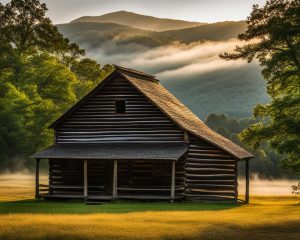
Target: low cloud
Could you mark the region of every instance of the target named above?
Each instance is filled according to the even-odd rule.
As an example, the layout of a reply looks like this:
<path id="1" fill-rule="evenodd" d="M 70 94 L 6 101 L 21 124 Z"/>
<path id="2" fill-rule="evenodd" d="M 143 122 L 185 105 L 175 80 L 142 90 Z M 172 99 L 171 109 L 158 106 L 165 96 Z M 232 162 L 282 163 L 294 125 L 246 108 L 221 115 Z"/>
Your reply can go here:
<path id="1" fill-rule="evenodd" d="M 225 61 L 219 58 L 219 54 L 227 51 L 232 51 L 236 46 L 242 43 L 236 39 L 232 39 L 227 41 L 211 42 L 198 42 L 187 44 L 176 42 L 167 45 L 151 48 L 135 44 L 119 45 L 112 43 L 107 45 L 104 43 L 101 48 L 88 51 L 92 57 L 97 58 L 100 62 L 111 63 L 115 63 L 127 67 L 129 67 L 141 70 L 154 74 L 159 78 L 164 79 L 173 78 L 184 78 L 210 72 L 216 71 L 222 69 L 237 68 L 247 63 L 243 61 Z"/>

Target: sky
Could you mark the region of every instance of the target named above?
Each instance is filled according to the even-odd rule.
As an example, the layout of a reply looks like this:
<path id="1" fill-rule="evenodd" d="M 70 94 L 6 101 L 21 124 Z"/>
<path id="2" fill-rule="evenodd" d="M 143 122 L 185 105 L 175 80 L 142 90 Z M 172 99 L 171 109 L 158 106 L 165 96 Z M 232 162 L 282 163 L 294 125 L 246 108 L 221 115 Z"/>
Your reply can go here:
<path id="1" fill-rule="evenodd" d="M 244 20 L 250 14 L 253 3 L 261 5 L 265 3 L 265 0 L 43 0 L 47 5 L 49 9 L 48 15 L 54 23 L 65 23 L 82 16 L 96 16 L 111 12 L 124 10 L 157 17 L 166 18 L 178 19 L 201 22 L 216 22 L 230 20 Z M 1 3 L 5 3 L 10 2 L 7 0 L 0 0 Z"/>

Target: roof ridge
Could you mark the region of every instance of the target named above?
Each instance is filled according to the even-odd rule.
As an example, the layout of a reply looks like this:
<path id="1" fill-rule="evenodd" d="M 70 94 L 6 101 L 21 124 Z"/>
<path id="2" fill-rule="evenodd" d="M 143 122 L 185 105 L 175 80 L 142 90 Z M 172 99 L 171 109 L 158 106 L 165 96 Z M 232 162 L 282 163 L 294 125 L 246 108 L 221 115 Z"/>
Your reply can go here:
<path id="1" fill-rule="evenodd" d="M 118 65 L 113 64 L 113 65 L 117 71 L 129 73 L 134 75 L 141 76 L 147 79 L 158 81 L 159 81 L 154 75 L 148 74 L 144 72 L 133 69 L 122 67 Z"/>

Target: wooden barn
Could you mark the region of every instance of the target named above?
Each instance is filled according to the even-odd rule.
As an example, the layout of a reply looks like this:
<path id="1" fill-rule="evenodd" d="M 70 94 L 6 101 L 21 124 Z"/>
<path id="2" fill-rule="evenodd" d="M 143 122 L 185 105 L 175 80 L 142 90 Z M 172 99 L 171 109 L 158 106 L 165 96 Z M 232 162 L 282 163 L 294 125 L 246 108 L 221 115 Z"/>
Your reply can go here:
<path id="1" fill-rule="evenodd" d="M 213 131 L 170 93 L 166 90 L 154 76 L 131 69 L 115 66 L 115 70 L 94 89 L 53 123 L 50 127 L 54 129 L 54 144 L 46 149 L 33 155 L 36 160 L 36 197 L 53 198 L 77 198 L 89 201 L 101 201 L 115 199 L 175 200 L 179 199 L 238 202 L 238 175 L 237 166 L 240 161 L 245 161 L 246 175 L 246 183 L 245 202 L 249 202 L 249 160 L 254 157 L 249 153 L 234 143 Z M 49 160 L 49 185 L 39 185 L 39 168 L 40 160 Z"/>

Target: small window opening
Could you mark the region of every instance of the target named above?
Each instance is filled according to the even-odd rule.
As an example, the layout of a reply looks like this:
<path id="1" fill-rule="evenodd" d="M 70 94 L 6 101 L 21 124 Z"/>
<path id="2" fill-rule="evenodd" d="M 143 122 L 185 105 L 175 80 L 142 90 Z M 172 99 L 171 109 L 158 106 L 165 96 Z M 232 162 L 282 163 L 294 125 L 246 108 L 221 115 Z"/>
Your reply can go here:
<path id="1" fill-rule="evenodd" d="M 115 103 L 115 112 L 119 114 L 124 114 L 126 111 L 126 104 L 125 100 L 116 100 Z"/>

